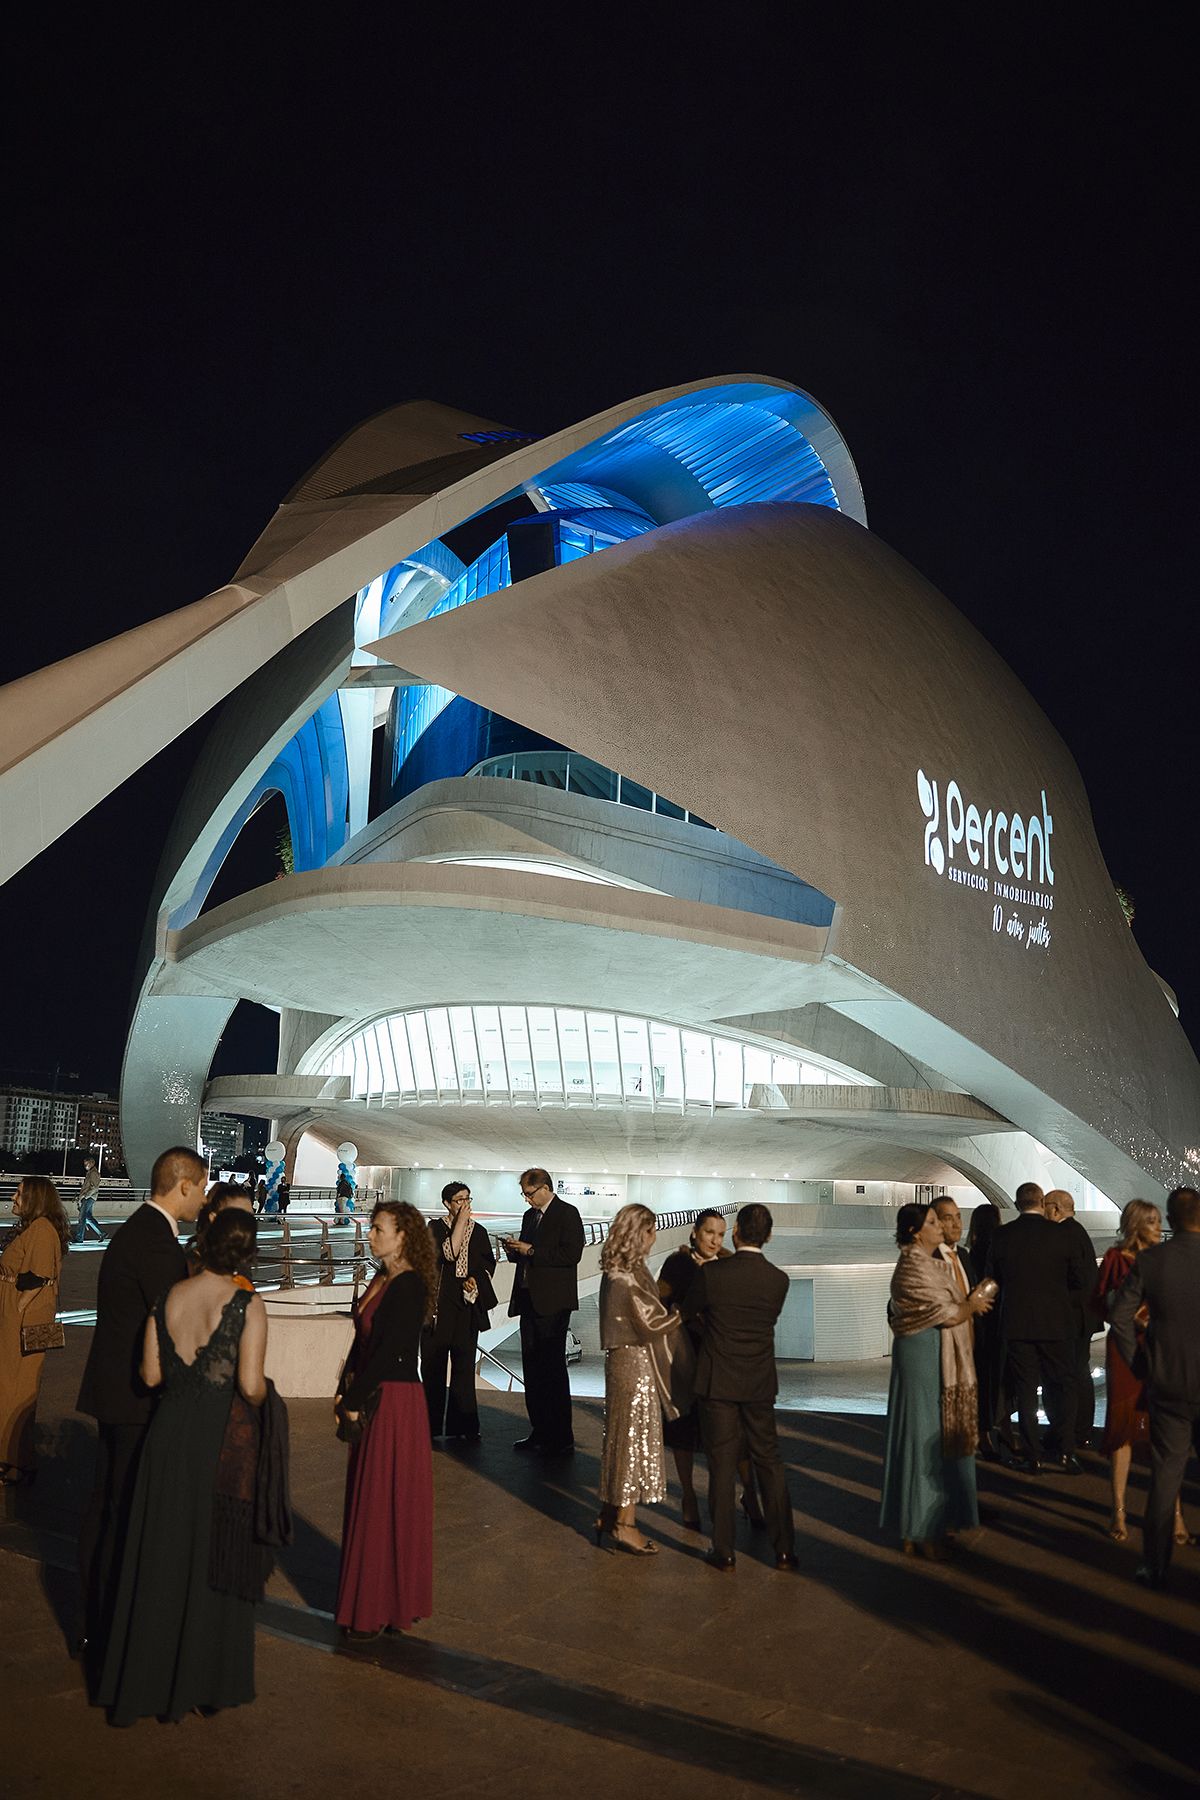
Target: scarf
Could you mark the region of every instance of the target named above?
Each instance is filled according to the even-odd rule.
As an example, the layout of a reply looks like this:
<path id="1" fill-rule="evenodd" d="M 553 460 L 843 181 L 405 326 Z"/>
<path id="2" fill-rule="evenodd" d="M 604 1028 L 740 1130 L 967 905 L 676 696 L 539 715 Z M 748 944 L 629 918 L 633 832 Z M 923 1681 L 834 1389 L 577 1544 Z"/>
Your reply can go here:
<path id="1" fill-rule="evenodd" d="M 897 1338 L 937 1328 L 940 1335 L 941 1413 L 942 1455 L 954 1461 L 975 1454 L 978 1442 L 977 1381 L 974 1363 L 971 1321 L 952 1322 L 964 1302 L 952 1269 L 941 1259 L 928 1256 L 913 1244 L 902 1249 L 892 1280 L 888 1322 Z"/>
<path id="2" fill-rule="evenodd" d="M 461 1281 L 468 1277 L 468 1257 L 473 1228 L 471 1211 L 469 1203 L 465 1210 L 449 1221 L 449 1232 L 443 1244 L 443 1255 L 446 1261 L 454 1263 L 454 1273 Z M 465 1227 L 460 1249 L 455 1256 L 452 1246 L 453 1236 L 459 1225 L 465 1218 Z"/>

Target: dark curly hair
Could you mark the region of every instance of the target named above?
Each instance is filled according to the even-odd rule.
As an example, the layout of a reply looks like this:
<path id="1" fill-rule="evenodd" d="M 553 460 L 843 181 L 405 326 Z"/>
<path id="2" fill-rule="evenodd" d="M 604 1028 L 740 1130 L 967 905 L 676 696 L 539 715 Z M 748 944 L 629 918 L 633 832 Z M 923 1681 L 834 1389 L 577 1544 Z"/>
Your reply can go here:
<path id="1" fill-rule="evenodd" d="M 912 1202 L 900 1207 L 896 1216 L 895 1242 L 901 1248 L 911 1245 L 924 1225 L 929 1213 L 932 1209 L 930 1203 Z"/>
<path id="2" fill-rule="evenodd" d="M 232 1207 L 218 1213 L 206 1229 L 199 1249 L 202 1269 L 221 1275 L 245 1274 L 253 1262 L 256 1254 L 257 1228 L 253 1215 L 238 1207 Z"/>
<path id="3" fill-rule="evenodd" d="M 407 1203 L 391 1200 L 378 1202 L 372 1210 L 371 1224 L 382 1214 L 390 1215 L 404 1238 L 404 1255 L 421 1280 L 425 1291 L 425 1320 L 432 1318 L 437 1304 L 440 1275 L 433 1237 L 423 1216 L 415 1207 Z"/>

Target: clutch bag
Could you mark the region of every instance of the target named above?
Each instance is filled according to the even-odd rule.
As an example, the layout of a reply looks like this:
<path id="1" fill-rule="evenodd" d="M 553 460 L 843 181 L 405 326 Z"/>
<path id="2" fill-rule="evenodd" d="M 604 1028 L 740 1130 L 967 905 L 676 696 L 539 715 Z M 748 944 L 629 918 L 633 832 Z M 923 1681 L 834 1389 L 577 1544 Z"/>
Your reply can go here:
<path id="1" fill-rule="evenodd" d="M 21 1355 L 31 1355 L 65 1347 L 65 1331 L 63 1325 L 56 1320 L 49 1323 L 26 1325 L 22 1325 L 20 1331 Z"/>

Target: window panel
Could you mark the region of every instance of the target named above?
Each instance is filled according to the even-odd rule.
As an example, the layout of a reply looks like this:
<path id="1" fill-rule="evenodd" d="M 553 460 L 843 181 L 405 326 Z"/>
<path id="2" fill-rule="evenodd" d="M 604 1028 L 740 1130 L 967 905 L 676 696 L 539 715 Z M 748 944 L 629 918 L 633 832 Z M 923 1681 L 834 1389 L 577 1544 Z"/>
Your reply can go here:
<path id="1" fill-rule="evenodd" d="M 715 1038 L 713 1042 L 715 1089 L 714 1099 L 717 1104 L 741 1106 L 743 1096 L 742 1046 L 737 1042 Z"/>
<path id="2" fill-rule="evenodd" d="M 532 1094 L 534 1089 L 532 1060 L 529 1047 L 524 1008 L 507 1006 L 500 1009 L 501 1026 L 508 1067 L 511 1088 L 514 1093 Z"/>
<path id="3" fill-rule="evenodd" d="M 444 1008 L 428 1010 L 425 1016 L 438 1086 L 441 1090 L 453 1093 L 458 1093 L 458 1081 L 448 1013 Z"/>
<path id="4" fill-rule="evenodd" d="M 450 1027 L 452 1031 L 463 1093 L 477 1093 L 482 1091 L 483 1083 L 471 1009 L 467 1007 L 449 1008 Z"/>
<path id="5" fill-rule="evenodd" d="M 665 1100 L 683 1101 L 683 1081 L 682 1060 L 679 1033 L 675 1028 L 651 1022 L 650 1029 L 652 1067 L 656 1095 Z"/>
<path id="6" fill-rule="evenodd" d="M 474 1009 L 476 1035 L 483 1066 L 485 1089 L 499 1093 L 506 1092 L 508 1085 L 508 1075 L 505 1061 L 498 1008 L 494 1006 L 481 1006 Z"/>
<path id="7" fill-rule="evenodd" d="M 654 1092 L 650 1066 L 648 1028 L 646 1020 L 622 1016 L 618 1020 L 618 1037 L 623 1080 L 626 1097 L 630 1099 L 644 1098 L 650 1101 Z"/>
<path id="8" fill-rule="evenodd" d="M 375 1037 L 382 1074 L 382 1093 L 386 1096 L 396 1095 L 398 1086 L 394 1058 L 392 1052 L 390 1035 L 388 1031 L 386 1021 L 379 1021 L 371 1028 Z"/>
<path id="9" fill-rule="evenodd" d="M 686 1099 L 711 1105 L 713 1096 L 713 1065 L 710 1039 L 706 1036 L 685 1031 L 681 1033 L 684 1069 L 684 1086 Z"/>
<path id="10" fill-rule="evenodd" d="M 595 1091 L 599 1095 L 620 1097 L 622 1092 L 617 1047 L 615 1020 L 612 1015 L 588 1012 L 587 1026 Z"/>
<path id="11" fill-rule="evenodd" d="M 801 1064 L 801 1078 L 803 1083 L 817 1085 L 829 1085 L 829 1073 L 824 1069 L 806 1062 Z"/>
<path id="12" fill-rule="evenodd" d="M 417 1090 L 422 1093 L 436 1091 L 436 1081 L 432 1056 L 427 1033 L 425 1015 L 419 1012 L 404 1015 L 408 1030 Z"/>
<path id="13" fill-rule="evenodd" d="M 415 1093 L 416 1085 L 407 1036 L 402 1016 L 394 1015 L 387 1022 L 396 1069 L 398 1090 L 402 1094 Z"/>
<path id="14" fill-rule="evenodd" d="M 800 1065 L 796 1059 L 788 1056 L 775 1055 L 772 1059 L 772 1079 L 774 1083 L 782 1085 L 795 1085 L 800 1079 Z"/>
<path id="15" fill-rule="evenodd" d="M 567 1095 L 591 1097 L 592 1085 L 589 1064 L 585 1021 L 583 1012 L 565 1008 L 558 1012 L 558 1026 Z"/>
<path id="16" fill-rule="evenodd" d="M 527 1008 L 531 1049 L 539 1092 L 546 1094 L 562 1094 L 563 1080 L 559 1056 L 558 1039 L 553 1008 Z"/>

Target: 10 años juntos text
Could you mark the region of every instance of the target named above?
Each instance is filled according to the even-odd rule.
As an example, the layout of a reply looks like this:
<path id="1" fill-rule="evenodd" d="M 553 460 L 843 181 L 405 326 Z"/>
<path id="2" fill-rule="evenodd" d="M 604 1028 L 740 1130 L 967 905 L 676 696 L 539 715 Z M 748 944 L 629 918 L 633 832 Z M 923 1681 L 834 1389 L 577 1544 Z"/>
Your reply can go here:
<path id="1" fill-rule="evenodd" d="M 993 909 L 993 930 L 998 933 L 1003 931 L 1016 942 L 1023 942 L 1027 949 L 1037 948 L 1048 950 L 1052 935 L 1044 915 L 1034 923 L 1027 926 L 1016 913 L 1011 913 L 1006 922 L 1003 905 L 997 903 Z"/>

